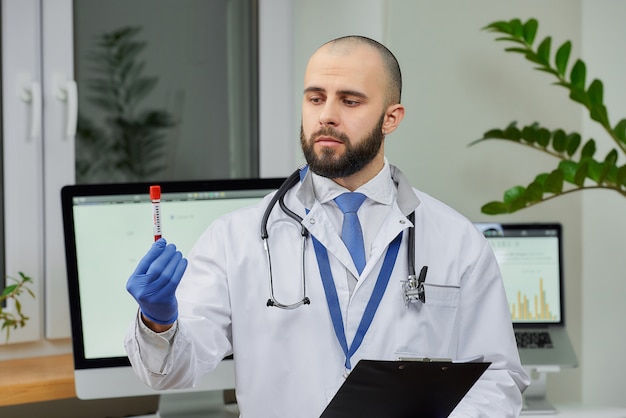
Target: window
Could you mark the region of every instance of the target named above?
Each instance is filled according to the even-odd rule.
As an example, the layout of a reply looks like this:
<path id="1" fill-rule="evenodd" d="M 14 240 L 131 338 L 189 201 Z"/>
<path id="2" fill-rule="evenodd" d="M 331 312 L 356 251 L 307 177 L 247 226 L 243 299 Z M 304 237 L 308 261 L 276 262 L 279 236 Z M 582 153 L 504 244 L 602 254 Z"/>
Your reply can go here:
<path id="1" fill-rule="evenodd" d="M 21 270 L 33 277 L 36 300 L 24 299 L 24 309 L 34 318 L 25 329 L 12 334 L 11 342 L 64 338 L 70 336 L 60 198 L 60 187 L 78 181 L 88 182 L 270 176 L 285 175 L 295 167 L 292 113 L 290 0 L 55 0 L 2 0 L 2 122 L 4 241 L 5 273 L 14 274 Z M 138 49 L 125 57 L 141 86 L 127 87 L 125 94 L 134 93 L 132 113 L 116 113 L 114 107 L 101 106 L 105 93 L 103 79 L 122 67 L 108 68 L 99 61 L 107 56 L 97 43 L 128 30 L 123 46 Z M 104 151 L 115 154 L 125 147 L 131 148 L 141 141 L 115 142 L 133 129 L 154 139 L 146 147 L 129 151 L 125 160 L 117 155 L 106 163 L 99 159 Z M 125 170 L 126 164 L 145 154 L 147 148 L 148 154 L 141 177 L 135 175 L 140 169 Z M 98 144 L 89 144 L 88 127 L 99 130 Z M 285 103 L 285 107 L 277 110 L 277 103 Z M 265 156 L 260 150 L 271 150 Z"/>

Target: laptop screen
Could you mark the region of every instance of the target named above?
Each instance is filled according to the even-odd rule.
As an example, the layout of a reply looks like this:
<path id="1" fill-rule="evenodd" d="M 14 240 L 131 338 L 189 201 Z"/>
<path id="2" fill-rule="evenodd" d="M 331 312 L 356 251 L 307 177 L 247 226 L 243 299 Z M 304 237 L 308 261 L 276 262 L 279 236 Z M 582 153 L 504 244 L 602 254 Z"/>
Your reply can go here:
<path id="1" fill-rule="evenodd" d="M 513 323 L 515 325 L 564 324 L 563 307 L 561 225 L 557 223 L 543 224 L 515 224 L 477 223 L 476 226 L 482 231 L 494 252 L 501 271 Z"/>
<path id="2" fill-rule="evenodd" d="M 75 360 L 80 368 L 128 364 L 122 343 L 126 330 L 137 310 L 137 305 L 125 288 L 126 281 L 154 241 L 152 205 L 149 194 L 150 184 L 143 183 L 76 185 L 63 187 L 62 195 L 71 318 Z M 161 218 L 163 238 L 172 243 L 186 256 L 202 232 L 218 217 L 237 208 L 256 204 L 267 194 L 279 187 L 284 179 L 255 179 L 251 180 L 233 180 L 161 182 Z"/>

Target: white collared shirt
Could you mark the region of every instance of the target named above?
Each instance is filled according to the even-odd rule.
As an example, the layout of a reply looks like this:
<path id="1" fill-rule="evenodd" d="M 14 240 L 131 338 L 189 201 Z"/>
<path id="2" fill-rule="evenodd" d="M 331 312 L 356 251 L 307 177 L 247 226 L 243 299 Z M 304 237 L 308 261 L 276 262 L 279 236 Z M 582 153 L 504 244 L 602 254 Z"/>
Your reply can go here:
<path id="1" fill-rule="evenodd" d="M 357 212 L 362 228 L 366 259 L 369 258 L 371 245 L 394 201 L 397 194 L 391 176 L 388 163 L 386 161 L 382 170 L 372 179 L 354 191 L 362 193 L 367 197 Z M 340 234 L 343 220 L 343 214 L 333 199 L 349 191 L 330 179 L 311 173 L 315 197 L 324 207 L 339 234 Z"/>

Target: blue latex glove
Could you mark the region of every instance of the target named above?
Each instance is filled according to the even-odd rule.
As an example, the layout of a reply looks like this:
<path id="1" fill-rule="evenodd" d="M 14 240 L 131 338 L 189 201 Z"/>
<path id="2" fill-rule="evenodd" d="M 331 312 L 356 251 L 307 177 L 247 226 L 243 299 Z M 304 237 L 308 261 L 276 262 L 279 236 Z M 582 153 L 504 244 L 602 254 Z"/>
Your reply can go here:
<path id="1" fill-rule="evenodd" d="M 187 261 L 172 243 L 168 245 L 165 239 L 159 238 L 151 247 L 147 254 L 142 258 L 133 274 L 128 279 L 126 287 L 129 292 L 139 304 L 142 314 L 150 320 L 158 324 L 167 325 L 173 323 L 178 317 L 178 306 L 175 293 L 177 287 L 187 266 Z"/>

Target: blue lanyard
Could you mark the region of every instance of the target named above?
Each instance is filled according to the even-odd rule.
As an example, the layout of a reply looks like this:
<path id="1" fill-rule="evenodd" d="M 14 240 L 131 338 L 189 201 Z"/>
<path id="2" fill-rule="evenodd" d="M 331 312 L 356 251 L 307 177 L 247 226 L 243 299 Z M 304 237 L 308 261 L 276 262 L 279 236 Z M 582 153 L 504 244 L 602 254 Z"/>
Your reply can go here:
<path id="1" fill-rule="evenodd" d="M 343 324 L 343 320 L 338 297 L 331 270 L 327 250 L 316 238 L 312 236 L 315 251 L 329 309 L 336 336 L 346 357 L 345 368 L 351 370 L 350 358 L 358 349 L 361 344 L 366 333 L 370 326 L 388 284 L 398 253 L 402 236 L 401 232 L 390 244 L 385 256 L 381 270 L 351 345 L 348 347 L 347 341 Z"/>

